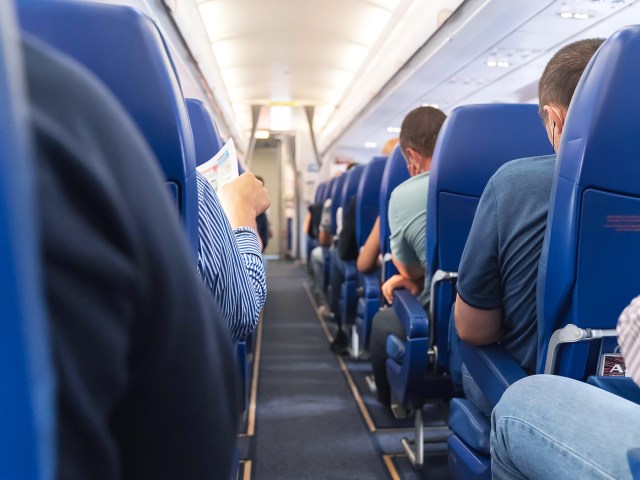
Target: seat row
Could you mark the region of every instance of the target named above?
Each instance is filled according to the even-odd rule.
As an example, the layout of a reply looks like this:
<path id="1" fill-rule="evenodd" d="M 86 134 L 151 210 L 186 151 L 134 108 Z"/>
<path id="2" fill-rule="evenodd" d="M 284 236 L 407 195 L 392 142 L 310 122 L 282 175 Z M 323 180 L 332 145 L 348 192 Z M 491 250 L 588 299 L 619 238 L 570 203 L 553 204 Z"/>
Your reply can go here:
<path id="1" fill-rule="evenodd" d="M 21 178 L 29 176 L 29 162 L 16 160 L 25 155 L 24 146 L 19 141 L 24 135 L 20 130 L 24 107 L 20 102 L 20 67 L 11 63 L 14 59 L 7 51 L 16 50 L 20 35 L 27 35 L 55 49 L 79 63 L 100 80 L 121 104 L 139 129 L 158 161 L 165 177 L 166 185 L 180 214 L 191 249 L 195 269 L 199 241 L 198 232 L 198 199 L 196 183 L 196 167 L 207 161 L 219 151 L 223 142 L 205 104 L 199 99 L 185 98 L 169 47 L 156 23 L 143 12 L 128 6 L 61 0 L 56 2 L 16 0 L 19 33 L 12 23 L 12 2 L 2 2 L 0 14 L 2 42 L 0 46 L 0 101 L 10 103 L 0 106 L 0 167 L 6 176 Z M 19 288 L 36 283 L 28 276 L 36 274 L 32 259 L 23 259 L 20 252 L 34 248 L 29 239 L 38 237 L 29 233 L 33 227 L 28 221 L 21 221 L 21 231 L 8 232 L 6 252 L 16 249 L 14 268 L 7 264 L 3 270 L 3 288 L 13 300 L 25 298 L 26 304 L 1 307 L 16 324 L 11 326 L 16 335 L 28 326 L 19 336 L 29 335 L 20 342 L 8 335 L 2 335 L 7 342 L 24 347 L 32 369 L 37 367 L 42 371 L 36 375 L 45 386 L 51 383 L 51 368 L 44 360 L 46 354 L 41 301 L 29 300 L 24 293 L 9 292 L 9 285 Z M 2 383 L 7 387 L 12 384 L 23 385 L 24 396 L 32 396 L 32 400 L 26 400 L 17 393 L 11 397 L 20 403 L 21 418 L 15 411 L 13 425 L 24 432 L 31 431 L 33 436 L 5 434 L 13 439 L 2 444 L 7 445 L 19 437 L 25 441 L 17 442 L 22 453 L 2 465 L 29 463 L 31 471 L 50 472 L 52 467 L 51 451 L 41 448 L 47 445 L 51 431 L 52 399 L 48 388 L 39 387 L 33 392 L 29 383 L 14 376 L 14 380 Z M 16 191 L 1 197 L 20 203 L 20 207 L 8 205 L 0 206 L 9 215 L 29 219 L 28 210 L 31 200 L 26 197 L 27 191 Z M 250 372 L 245 343 L 239 342 L 237 351 L 245 399 Z M 2 447 L 3 457 L 11 458 L 13 449 Z M 30 475 L 15 474 L 11 478 L 30 478 Z M 26 276 L 18 275 L 18 270 L 30 273 Z M 11 225 L 13 221 L 2 222 Z"/>
<path id="2" fill-rule="evenodd" d="M 576 91 L 558 153 L 545 240 L 538 273 L 538 373 L 551 373 L 582 380 L 592 376 L 602 355 L 616 350 L 615 325 L 620 310 L 637 294 L 640 277 L 637 220 L 640 216 L 640 162 L 640 141 L 634 119 L 640 111 L 640 101 L 633 91 L 640 74 L 635 59 L 640 38 L 640 27 L 628 27 L 607 40 L 588 67 Z M 458 267 L 480 197 L 489 179 L 503 164 L 514 159 L 553 153 L 535 105 L 496 104 L 463 106 L 452 111 L 440 132 L 434 153 L 429 182 L 426 237 L 427 274 L 431 280 L 431 302 L 428 314 L 409 291 L 396 291 L 393 306 L 406 331 L 406 338 L 387 337 L 387 372 L 394 402 L 416 413 L 416 447 L 408 452 L 417 465 L 423 462 L 421 407 L 430 400 L 461 396 L 461 365 L 463 361 L 491 405 L 495 405 L 507 387 L 527 374 L 499 344 L 479 348 L 460 342 L 452 325 Z M 352 350 L 367 349 L 372 317 L 381 306 L 380 285 L 394 273 L 390 258 L 387 206 L 391 191 L 409 176 L 399 146 L 388 159 L 377 157 L 361 170 L 356 198 L 358 248 L 362 247 L 376 215 L 380 215 L 381 272 L 357 275 L 353 264 L 348 268 L 341 294 L 342 320 L 352 326 Z M 487 418 L 472 402 L 458 397 L 451 402 L 449 425 L 454 434 L 448 439 L 450 466 L 457 478 L 490 478 L 489 433 L 491 428 Z M 336 209 L 346 206 L 352 195 L 347 187 L 357 168 L 317 186 L 316 203 L 331 197 L 334 219 Z M 590 383 L 605 385 L 617 380 L 590 378 Z"/>

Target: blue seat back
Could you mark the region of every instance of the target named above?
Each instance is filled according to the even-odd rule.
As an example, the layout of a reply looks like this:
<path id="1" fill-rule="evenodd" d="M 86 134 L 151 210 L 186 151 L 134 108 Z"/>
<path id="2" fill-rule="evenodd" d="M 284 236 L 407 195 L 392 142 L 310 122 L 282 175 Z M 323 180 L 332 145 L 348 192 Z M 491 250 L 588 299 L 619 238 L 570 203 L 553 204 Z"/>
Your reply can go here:
<path id="1" fill-rule="evenodd" d="M 359 249 L 363 246 L 367 239 L 379 214 L 380 200 L 380 185 L 387 157 L 378 156 L 374 158 L 366 165 L 359 183 L 358 187 L 356 207 L 356 241 Z"/>
<path id="2" fill-rule="evenodd" d="M 0 312 L 0 348 L 2 355 L 0 365 L 0 382 L 2 389 L 0 404 L 0 451 L 1 479 L 53 479 L 55 475 L 55 424 L 54 379 L 45 312 L 40 266 L 40 246 L 38 237 L 34 169 L 23 80 L 20 51 L 21 47 L 12 1 L 2 1 L 0 5 L 0 252 Z"/>
<path id="3" fill-rule="evenodd" d="M 198 248 L 197 186 L 195 174 L 196 156 L 188 114 L 175 68 L 164 40 L 156 24 L 146 15 L 132 7 L 70 0 L 18 0 L 20 22 L 23 29 L 73 58 L 94 73 L 112 92 L 139 127 L 161 165 L 169 186 L 183 217 L 194 255 Z"/>
<path id="4" fill-rule="evenodd" d="M 347 177 L 344 183 L 341 198 L 341 205 L 344 209 L 346 207 L 353 196 L 356 195 L 358 188 L 365 166 L 363 165 L 358 165 L 347 172 Z"/>
<path id="5" fill-rule="evenodd" d="M 385 165 L 380 190 L 379 205 L 380 223 L 380 246 L 383 257 L 387 254 L 391 254 L 390 243 L 390 232 L 388 218 L 388 206 L 391 195 L 396 186 L 410 178 L 406 162 L 399 144 L 393 151 Z M 396 271 L 391 262 L 385 262 L 383 269 L 383 281 L 387 280 Z"/>
<path id="6" fill-rule="evenodd" d="M 453 110 L 440 131 L 434 152 L 429 183 L 426 231 L 427 265 L 430 277 L 439 269 L 457 273 L 459 264 L 480 197 L 490 177 L 505 163 L 518 158 L 549 154 L 553 152 L 536 105 L 522 104 L 488 104 L 463 106 Z M 434 318 L 438 345 L 448 345 L 450 311 L 455 297 L 455 287 L 449 283 L 436 290 L 436 306 Z M 449 362 L 446 348 L 440 348 L 438 361 L 440 368 L 445 368 Z"/>
<path id="7" fill-rule="evenodd" d="M 548 342 L 553 331 L 571 323 L 583 328 L 614 328 L 619 314 L 637 293 L 640 281 L 640 126 L 637 121 L 640 111 L 640 97 L 637 92 L 640 76 L 640 25 L 622 29 L 610 37 L 593 57 L 576 89 L 562 135 L 552 191 L 548 222 L 538 271 L 538 370 L 543 371 Z M 561 349 L 557 373 L 584 380 L 592 366 L 588 343 L 569 345 Z"/>
<path id="8" fill-rule="evenodd" d="M 214 123 L 209 112 L 203 102 L 197 99 L 187 98 L 186 104 L 192 131 L 195 149 L 196 165 L 199 166 L 211 159 L 221 149 L 224 144 Z"/>
<path id="9" fill-rule="evenodd" d="M 434 152 L 429 182 L 427 217 L 427 263 L 430 276 L 438 269 L 448 271 L 457 271 L 479 199 L 490 177 L 506 162 L 523 157 L 552 154 L 553 152 L 536 105 L 522 104 L 487 104 L 463 106 L 454 109 L 445 122 L 439 135 Z"/>
<path id="10" fill-rule="evenodd" d="M 324 193 L 327 183 L 328 182 L 323 182 L 317 185 L 314 198 L 314 203 L 318 203 L 322 201 L 324 197 Z"/>
<path id="11" fill-rule="evenodd" d="M 346 180 L 349 172 L 345 172 L 338 177 L 337 177 L 332 187 L 331 196 L 332 200 L 331 209 L 331 231 L 332 235 L 336 235 L 336 229 L 337 225 L 336 220 L 336 215 L 338 207 L 342 205 L 342 201 L 343 187 Z"/>

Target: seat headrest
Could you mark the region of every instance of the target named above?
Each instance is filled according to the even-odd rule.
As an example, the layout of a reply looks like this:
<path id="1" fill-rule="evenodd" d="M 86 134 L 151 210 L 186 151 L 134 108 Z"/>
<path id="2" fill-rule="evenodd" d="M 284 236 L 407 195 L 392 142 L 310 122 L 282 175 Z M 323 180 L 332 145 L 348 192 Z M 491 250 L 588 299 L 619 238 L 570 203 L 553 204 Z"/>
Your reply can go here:
<path id="1" fill-rule="evenodd" d="M 194 141 L 196 160 L 196 165 L 199 166 L 211 159 L 221 149 L 224 144 L 209 112 L 203 102 L 197 99 L 187 98 L 186 103 Z"/>
<path id="2" fill-rule="evenodd" d="M 391 194 L 394 189 L 401 183 L 410 178 L 406 161 L 402 153 L 399 145 L 396 146 L 385 165 L 380 190 L 380 206 L 379 210 L 380 216 L 380 240 L 381 252 L 385 254 L 390 252 L 390 241 L 389 237 L 390 233 L 388 222 L 388 207 Z"/>
<path id="3" fill-rule="evenodd" d="M 570 106 L 559 149 L 558 172 L 561 177 L 585 187 L 593 184 L 603 189 L 620 193 L 634 193 L 638 191 L 638 179 L 640 175 L 640 130 L 637 119 L 640 112 L 640 96 L 637 91 L 640 78 L 640 26 L 631 26 L 620 30 L 606 40 L 590 61 L 578 85 Z"/>
<path id="4" fill-rule="evenodd" d="M 356 210 L 356 238 L 358 247 L 361 247 L 365 242 L 379 214 L 379 207 L 380 185 L 387 157 L 379 156 L 373 158 L 365 167 L 360 181 L 358 186 Z"/>
<path id="5" fill-rule="evenodd" d="M 456 271 L 466 241 L 477 203 L 489 179 L 503 164 L 518 158 L 552 154 L 553 152 L 536 105 L 524 104 L 482 104 L 457 107 L 451 112 L 440 131 L 435 148 L 430 172 L 427 213 L 427 264 L 430 276 L 439 268 Z M 451 216 L 440 225 L 440 208 L 443 196 L 447 196 L 449 209 L 456 204 L 456 222 L 451 221 Z M 441 247 L 447 249 L 447 265 L 442 265 L 444 256 Z"/>
<path id="6" fill-rule="evenodd" d="M 346 207 L 351 198 L 357 193 L 358 186 L 364 170 L 364 165 L 359 165 L 346 172 L 347 177 L 343 186 L 342 195 L 341 194 L 342 208 Z"/>

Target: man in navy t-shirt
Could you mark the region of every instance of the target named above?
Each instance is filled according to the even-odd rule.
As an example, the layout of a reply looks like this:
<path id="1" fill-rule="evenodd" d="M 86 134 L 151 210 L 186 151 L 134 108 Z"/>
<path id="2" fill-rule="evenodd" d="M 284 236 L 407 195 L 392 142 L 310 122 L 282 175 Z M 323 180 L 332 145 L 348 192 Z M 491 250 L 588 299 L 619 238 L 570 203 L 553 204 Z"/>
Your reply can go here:
<path id="1" fill-rule="evenodd" d="M 458 292 L 455 309 L 455 323 L 459 336 L 463 341 L 476 345 L 483 345 L 498 342 L 531 374 L 535 370 L 537 343 L 536 308 L 536 283 L 538 263 L 545 232 L 556 155 L 515 160 L 501 167 L 489 181 L 481 197 L 461 261 L 457 286 Z M 539 82 L 539 97 L 540 113 L 555 151 L 559 143 L 570 102 L 578 82 L 591 57 L 602 43 L 602 39 L 589 39 L 576 42 L 561 48 L 548 63 Z"/>

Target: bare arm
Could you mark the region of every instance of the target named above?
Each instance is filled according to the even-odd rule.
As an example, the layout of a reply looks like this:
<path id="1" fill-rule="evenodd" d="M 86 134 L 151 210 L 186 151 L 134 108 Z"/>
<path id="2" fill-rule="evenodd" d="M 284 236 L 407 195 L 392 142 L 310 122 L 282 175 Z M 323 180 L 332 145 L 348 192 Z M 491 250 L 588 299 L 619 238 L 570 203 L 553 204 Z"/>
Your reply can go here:
<path id="1" fill-rule="evenodd" d="M 486 345 L 498 341 L 502 336 L 502 323 L 503 313 L 501 308 L 486 310 L 475 308 L 464 302 L 458 294 L 456 299 L 455 310 L 455 325 L 460 339 L 473 345 Z"/>
<path id="2" fill-rule="evenodd" d="M 307 213 L 304 220 L 304 226 L 303 228 L 305 233 L 308 234 L 310 233 L 311 216 L 311 212 L 307 212 Z M 271 227 L 269 227 L 269 237 L 271 237 Z"/>
<path id="3" fill-rule="evenodd" d="M 402 277 L 415 281 L 417 281 L 423 278 L 425 274 L 425 268 L 420 265 L 406 265 L 397 260 L 393 255 L 392 257 L 392 261 L 395 266 Z"/>
<path id="4" fill-rule="evenodd" d="M 394 299 L 394 291 L 397 289 L 405 288 L 409 290 L 411 294 L 415 296 L 419 294 L 423 287 L 417 282 L 399 275 L 394 275 L 387 280 L 382 286 L 381 289 L 384 297 L 389 304 L 393 303 Z"/>
<path id="5" fill-rule="evenodd" d="M 357 270 L 364 273 L 367 273 L 377 268 L 379 264 L 378 260 L 380 252 L 380 242 L 379 217 L 378 217 L 366 241 L 360 251 L 357 260 Z"/>

